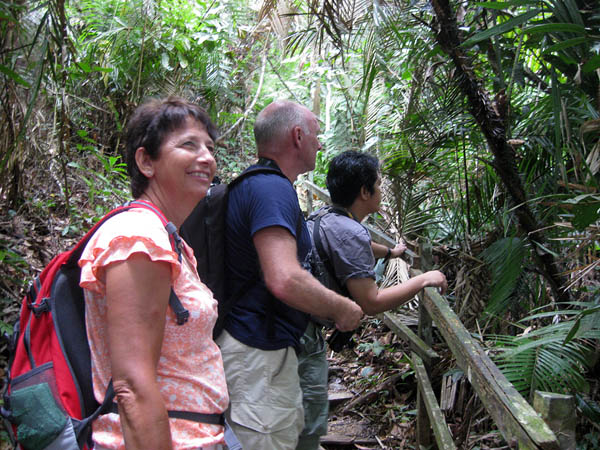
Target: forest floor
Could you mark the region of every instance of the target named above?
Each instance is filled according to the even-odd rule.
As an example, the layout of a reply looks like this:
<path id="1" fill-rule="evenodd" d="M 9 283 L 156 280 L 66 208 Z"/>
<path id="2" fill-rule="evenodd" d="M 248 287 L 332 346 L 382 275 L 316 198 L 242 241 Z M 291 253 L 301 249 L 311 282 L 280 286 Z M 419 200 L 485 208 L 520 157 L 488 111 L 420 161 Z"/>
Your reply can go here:
<path id="1" fill-rule="evenodd" d="M 328 450 L 365 449 L 416 449 L 416 404 L 417 382 L 409 360 L 410 350 L 407 344 L 401 340 L 378 319 L 372 318 L 365 321 L 354 337 L 355 345 L 338 353 L 329 352 L 329 387 L 330 403 L 329 432 L 321 441 L 322 448 Z M 446 373 L 457 386 L 456 395 L 446 411 L 446 418 L 457 447 L 463 449 L 494 449 L 507 448 L 502 438 L 461 373 L 453 368 L 448 349 L 441 345 L 434 345 L 435 351 L 444 356 L 442 362 L 432 369 L 432 380 L 435 392 L 440 393 L 441 381 Z M 403 309 L 399 314 L 414 315 L 412 323 L 416 322 L 416 312 Z"/>

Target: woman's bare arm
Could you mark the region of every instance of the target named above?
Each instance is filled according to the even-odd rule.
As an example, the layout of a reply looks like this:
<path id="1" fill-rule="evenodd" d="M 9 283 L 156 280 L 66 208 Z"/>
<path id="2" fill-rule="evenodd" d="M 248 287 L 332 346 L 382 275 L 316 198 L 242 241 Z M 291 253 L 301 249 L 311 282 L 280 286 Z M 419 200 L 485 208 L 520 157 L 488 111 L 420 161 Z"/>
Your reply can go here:
<path id="1" fill-rule="evenodd" d="M 106 269 L 107 326 L 108 342 L 114 387 L 126 446 L 128 450 L 146 449 L 150 446 L 154 449 L 166 450 L 172 447 L 167 411 L 156 380 L 156 370 L 163 340 L 168 302 L 171 286 L 171 270 L 167 262 L 152 262 L 145 254 L 133 254 L 127 261 L 109 265 Z"/>

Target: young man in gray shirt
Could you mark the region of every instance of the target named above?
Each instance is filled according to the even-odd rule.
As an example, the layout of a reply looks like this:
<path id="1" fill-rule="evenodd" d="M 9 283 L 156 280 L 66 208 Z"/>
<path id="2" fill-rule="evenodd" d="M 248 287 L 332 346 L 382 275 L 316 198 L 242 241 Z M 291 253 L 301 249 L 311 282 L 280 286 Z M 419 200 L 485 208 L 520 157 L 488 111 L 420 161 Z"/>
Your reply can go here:
<path id="1" fill-rule="evenodd" d="M 360 305 L 365 314 L 373 315 L 396 308 L 413 298 L 422 289 L 429 286 L 440 287 L 443 293 L 448 288 L 445 275 L 438 271 L 430 271 L 394 286 L 380 290 L 375 282 L 375 258 L 400 256 L 406 248 L 402 243 L 391 249 L 372 242 L 368 231 L 361 223 L 366 216 L 379 210 L 381 199 L 381 181 L 378 159 L 365 153 L 347 151 L 335 157 L 330 163 L 327 178 L 327 185 L 333 205 L 313 213 L 308 221 L 314 245 L 315 233 L 319 233 L 331 270 L 325 282 L 326 286 L 344 295 L 348 295 Z M 315 450 L 319 448 L 319 438 L 327 432 L 328 403 L 327 394 L 327 367 L 326 352 L 321 326 L 312 320 L 301 340 L 302 347 L 299 356 L 299 372 L 305 415 L 305 427 L 301 434 L 297 450 Z M 316 219 L 321 215 L 319 230 L 313 229 Z"/>

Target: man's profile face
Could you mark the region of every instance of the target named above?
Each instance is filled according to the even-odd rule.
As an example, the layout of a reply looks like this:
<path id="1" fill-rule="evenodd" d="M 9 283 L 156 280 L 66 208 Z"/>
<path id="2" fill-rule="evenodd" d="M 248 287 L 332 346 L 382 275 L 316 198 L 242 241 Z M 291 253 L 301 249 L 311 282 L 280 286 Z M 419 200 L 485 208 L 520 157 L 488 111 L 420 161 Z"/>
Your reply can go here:
<path id="1" fill-rule="evenodd" d="M 320 133 L 320 127 L 316 116 L 311 112 L 307 110 L 307 114 L 309 115 L 307 122 L 307 132 L 303 133 L 304 141 L 303 140 L 302 158 L 307 171 L 315 170 L 316 154 L 322 147 L 318 137 Z"/>
<path id="2" fill-rule="evenodd" d="M 381 185 L 382 181 L 381 179 L 381 175 L 379 175 L 373 187 L 373 192 L 370 196 L 369 200 L 369 207 L 370 205 L 369 211 L 372 213 L 379 211 L 380 206 L 382 198 L 382 194 Z"/>

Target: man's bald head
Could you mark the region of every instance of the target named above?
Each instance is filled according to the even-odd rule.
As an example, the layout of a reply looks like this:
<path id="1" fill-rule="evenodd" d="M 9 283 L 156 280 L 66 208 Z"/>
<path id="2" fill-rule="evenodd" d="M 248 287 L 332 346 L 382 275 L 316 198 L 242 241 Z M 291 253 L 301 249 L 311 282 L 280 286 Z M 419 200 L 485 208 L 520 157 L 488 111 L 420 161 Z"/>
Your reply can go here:
<path id="1" fill-rule="evenodd" d="M 307 119 L 312 113 L 305 107 L 290 101 L 284 100 L 277 100 L 269 105 L 262 111 L 258 115 L 254 125 L 254 132 L 257 148 L 260 156 L 262 151 L 267 150 L 280 143 L 284 143 L 286 138 L 291 135 L 291 132 L 294 127 L 300 126 L 304 132 L 307 132 Z"/>

